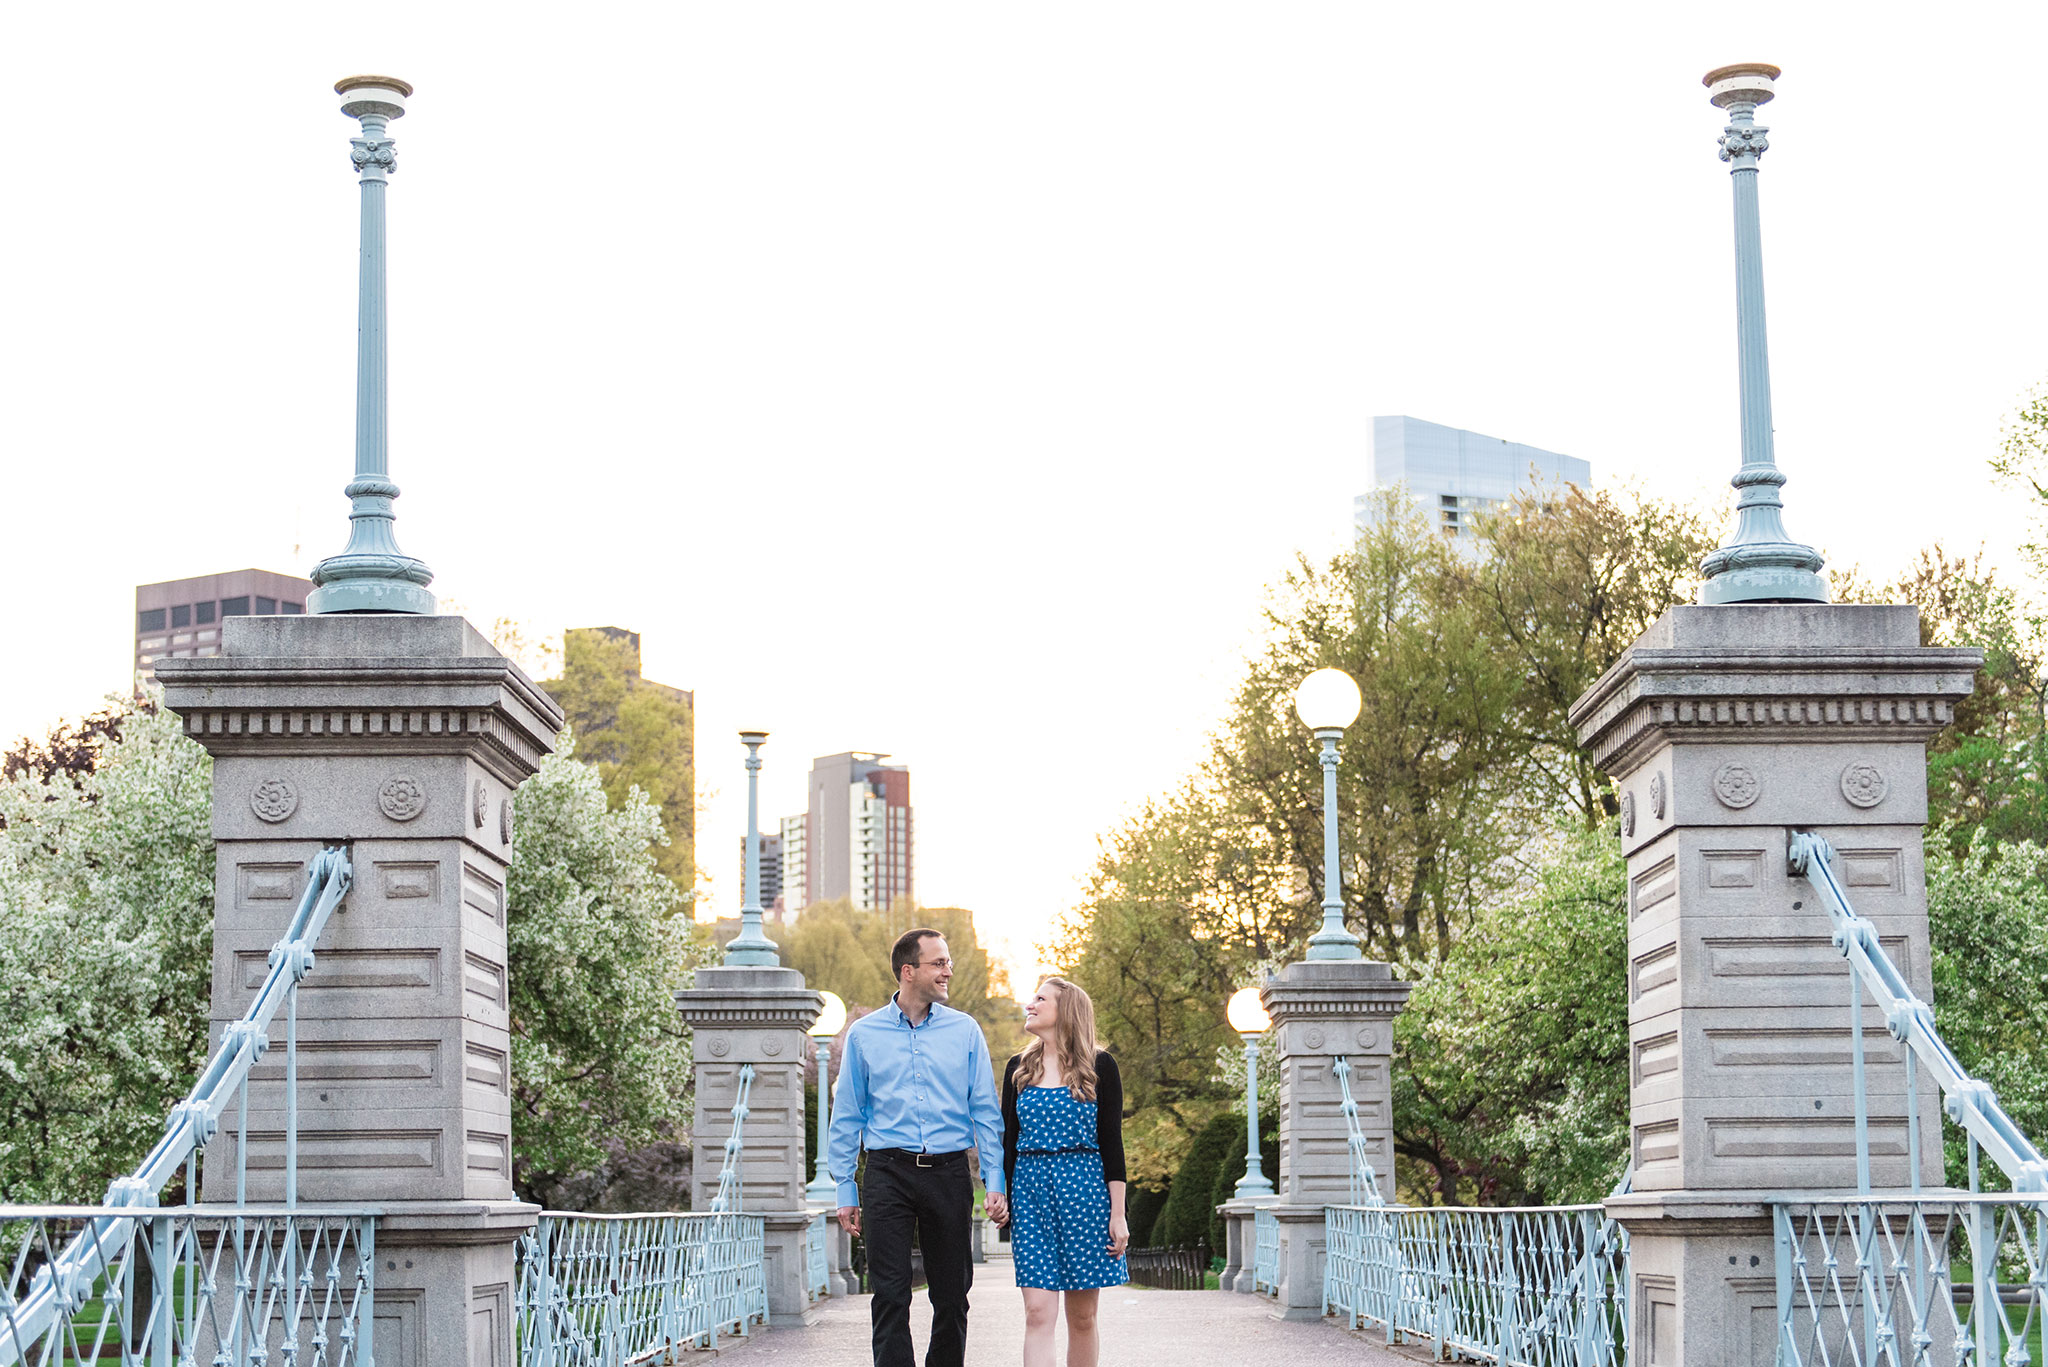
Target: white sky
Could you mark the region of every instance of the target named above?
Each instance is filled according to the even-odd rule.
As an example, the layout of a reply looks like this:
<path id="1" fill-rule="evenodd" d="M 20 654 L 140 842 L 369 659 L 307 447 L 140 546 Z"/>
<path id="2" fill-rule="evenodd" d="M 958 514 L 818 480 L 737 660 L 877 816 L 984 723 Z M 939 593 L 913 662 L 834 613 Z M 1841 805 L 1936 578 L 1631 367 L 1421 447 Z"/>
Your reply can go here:
<path id="1" fill-rule="evenodd" d="M 1098 837 L 1193 765 L 1228 696 L 1264 590 L 1297 549 L 1333 551 L 1368 475 L 1369 417 L 1401 412 L 1590 459 L 1597 479 L 1693 496 L 1721 483 L 1737 461 L 1729 189 L 1700 75 L 1736 59 L 1783 65 L 1762 188 L 1778 443 L 1792 531 L 1841 561 L 1891 569 L 1928 540 L 2011 547 L 2023 515 L 1982 464 L 2023 387 L 2048 376 L 2045 8 L 1999 7 L 949 3 L 438 7 L 13 5 L 0 17 L 16 119 L 0 371 L 12 644 L 0 676 L 0 735 L 38 732 L 126 681 L 135 583 L 251 565 L 301 571 L 342 545 L 351 448 L 357 192 L 331 82 L 363 70 L 414 81 L 391 198 L 393 449 L 401 541 L 476 618 L 640 629 L 649 676 L 697 690 L 702 852 L 731 911 L 745 807 L 739 726 L 769 728 L 763 812 L 798 811 L 811 755 L 880 749 L 913 766 L 921 899 L 972 906 L 1022 965 L 1091 867 Z"/>

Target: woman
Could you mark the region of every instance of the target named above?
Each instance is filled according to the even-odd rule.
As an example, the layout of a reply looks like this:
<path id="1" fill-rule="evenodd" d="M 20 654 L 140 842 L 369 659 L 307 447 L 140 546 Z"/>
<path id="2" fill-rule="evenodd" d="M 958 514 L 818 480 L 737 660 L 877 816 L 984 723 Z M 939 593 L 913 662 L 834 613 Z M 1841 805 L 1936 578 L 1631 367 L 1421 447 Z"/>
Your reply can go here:
<path id="1" fill-rule="evenodd" d="M 1068 1332 L 1067 1367 L 1097 1367 L 1100 1349 L 1097 1322 L 1099 1288 L 1128 1282 L 1125 1166 L 1121 1134 L 1122 1088 L 1114 1058 L 1096 1049 L 1093 1004 L 1084 990 L 1063 978 L 1048 977 L 1025 1007 L 1025 1030 L 1035 1038 L 1006 1067 L 1002 1093 L 1013 1255 L 1026 1313 L 1024 1367 L 1055 1367 L 1055 1329 L 1063 1295 Z"/>

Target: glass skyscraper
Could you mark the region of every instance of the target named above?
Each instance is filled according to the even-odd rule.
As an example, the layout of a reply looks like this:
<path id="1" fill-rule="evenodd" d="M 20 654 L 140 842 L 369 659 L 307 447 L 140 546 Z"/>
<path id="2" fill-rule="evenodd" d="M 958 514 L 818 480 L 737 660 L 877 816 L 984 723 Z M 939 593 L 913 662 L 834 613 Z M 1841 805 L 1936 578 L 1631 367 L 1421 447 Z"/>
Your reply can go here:
<path id="1" fill-rule="evenodd" d="M 1412 500 L 1444 535 L 1454 538 L 1469 536 L 1475 515 L 1497 507 L 1535 485 L 1567 483 L 1583 488 L 1593 487 L 1589 461 L 1405 416 L 1381 416 L 1373 418 L 1372 465 L 1375 491 L 1404 485 Z M 1354 498 L 1353 522 L 1359 531 L 1371 527 L 1378 514 L 1379 496 L 1373 491 Z"/>

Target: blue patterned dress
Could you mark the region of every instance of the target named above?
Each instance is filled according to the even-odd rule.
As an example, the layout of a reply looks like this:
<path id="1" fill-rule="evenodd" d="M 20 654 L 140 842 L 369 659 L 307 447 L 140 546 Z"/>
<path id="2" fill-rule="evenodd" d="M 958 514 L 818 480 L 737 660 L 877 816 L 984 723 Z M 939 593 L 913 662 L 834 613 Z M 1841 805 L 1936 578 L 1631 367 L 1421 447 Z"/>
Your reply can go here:
<path id="1" fill-rule="evenodd" d="M 1110 1202 L 1098 1140 L 1097 1103 L 1075 1101 L 1064 1085 L 1019 1088 L 1015 1102 L 1020 1126 L 1014 1178 L 1010 1193 L 1017 1286 L 1053 1290 L 1074 1290 L 1121 1285 L 1129 1280 L 1127 1258 L 1108 1256 Z"/>

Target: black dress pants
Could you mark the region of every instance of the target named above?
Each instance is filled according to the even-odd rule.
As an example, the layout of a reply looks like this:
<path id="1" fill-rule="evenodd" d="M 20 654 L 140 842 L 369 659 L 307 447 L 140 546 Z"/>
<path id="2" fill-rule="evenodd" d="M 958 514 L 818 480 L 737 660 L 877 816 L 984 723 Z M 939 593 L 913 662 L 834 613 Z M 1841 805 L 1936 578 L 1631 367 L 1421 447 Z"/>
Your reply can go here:
<path id="1" fill-rule="evenodd" d="M 964 1153 L 926 1157 L 927 1167 L 894 1151 L 869 1151 L 862 1189 L 861 1225 L 871 1286 L 872 1353 L 875 1367 L 916 1367 L 909 1319 L 912 1294 L 911 1259 L 913 1229 L 922 1252 L 933 1321 L 926 1367 L 963 1367 L 971 1273 L 972 1176 Z"/>

